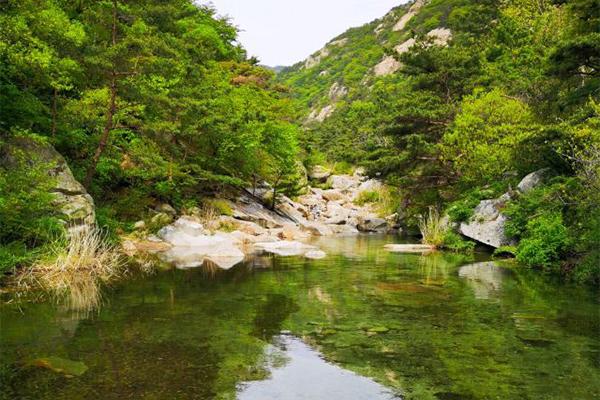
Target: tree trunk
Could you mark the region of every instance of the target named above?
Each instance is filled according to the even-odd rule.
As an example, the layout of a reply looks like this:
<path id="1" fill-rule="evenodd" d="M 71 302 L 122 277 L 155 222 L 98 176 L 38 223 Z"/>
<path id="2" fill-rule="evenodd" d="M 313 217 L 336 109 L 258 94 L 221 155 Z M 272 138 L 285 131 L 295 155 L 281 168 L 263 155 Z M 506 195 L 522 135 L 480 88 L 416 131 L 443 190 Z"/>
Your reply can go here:
<path id="1" fill-rule="evenodd" d="M 110 134 L 114 126 L 114 116 L 116 112 L 117 80 L 117 73 L 114 64 L 111 72 L 110 83 L 110 98 L 108 106 L 106 121 L 99 143 L 91 163 L 87 171 L 84 186 L 89 189 L 93 180 L 99 160 L 103 153 L 106 146 L 107 146 Z M 112 47 L 115 47 L 117 43 L 117 0 L 113 0 L 112 21 Z"/>

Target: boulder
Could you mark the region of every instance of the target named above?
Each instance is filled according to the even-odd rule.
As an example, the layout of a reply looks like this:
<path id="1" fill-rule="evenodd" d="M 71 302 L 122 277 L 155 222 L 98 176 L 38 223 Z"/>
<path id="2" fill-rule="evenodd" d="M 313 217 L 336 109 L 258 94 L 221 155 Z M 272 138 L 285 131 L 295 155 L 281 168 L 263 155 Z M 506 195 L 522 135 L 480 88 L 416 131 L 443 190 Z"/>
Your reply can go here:
<path id="1" fill-rule="evenodd" d="M 340 175 L 333 175 L 328 179 L 328 183 L 329 183 L 333 189 L 343 190 L 347 190 L 352 188 L 356 188 L 360 184 L 360 180 L 358 176 Z"/>
<path id="2" fill-rule="evenodd" d="M 332 228 L 322 223 L 316 222 L 309 222 L 302 225 L 302 229 L 307 232 L 315 236 L 329 236 L 334 234 Z"/>
<path id="3" fill-rule="evenodd" d="M 351 212 L 352 211 L 334 202 L 330 202 L 327 206 L 326 214 L 328 218 L 324 222 L 329 225 L 341 225 L 346 224 Z"/>
<path id="4" fill-rule="evenodd" d="M 28 166 L 46 169 L 48 176 L 54 180 L 54 185 L 50 190 L 54 197 L 53 204 L 62 214 L 68 229 L 71 233 L 82 230 L 88 229 L 95 224 L 95 209 L 93 200 L 82 185 L 74 177 L 64 158 L 49 144 L 40 139 L 22 136 L 9 138 L 0 149 L 0 166 L 8 169 L 19 168 L 23 162 Z"/>
<path id="5" fill-rule="evenodd" d="M 158 233 L 158 237 L 174 246 L 193 246 L 197 244 L 197 239 L 205 236 L 206 232 L 202 224 L 201 224 L 193 217 L 184 216 L 178 219 L 176 222 L 161 229 Z"/>
<path id="6" fill-rule="evenodd" d="M 206 235 L 202 225 L 192 217 L 180 217 L 175 223 L 164 228 L 158 233 L 159 237 L 173 247 L 160 255 L 163 260 L 174 264 L 178 268 L 190 268 L 202 266 L 208 260 L 222 269 L 228 269 L 243 261 L 245 256 L 240 247 L 250 241 L 253 236 L 238 231 L 231 233 L 221 233 L 214 235 Z"/>
<path id="7" fill-rule="evenodd" d="M 316 181 L 325 182 L 331 175 L 331 171 L 323 166 L 317 165 L 315 166 L 314 166 L 308 171 L 308 175 L 309 179 Z"/>
<path id="8" fill-rule="evenodd" d="M 230 203 L 234 218 L 240 220 L 253 222 L 264 228 L 280 228 L 286 224 L 294 221 L 266 208 L 253 198 L 243 195 L 234 203 Z"/>
<path id="9" fill-rule="evenodd" d="M 359 216 L 359 220 L 357 224 L 357 229 L 362 232 L 386 232 L 388 229 L 388 225 L 386 220 L 373 215 L 364 215 L 360 217 Z"/>
<path id="10" fill-rule="evenodd" d="M 497 199 L 487 200 L 483 200 L 476 208 L 470 221 L 462 223 L 459 228 L 460 233 L 472 239 L 495 248 L 507 245 L 516 244 L 505 235 L 505 225 L 508 217 L 501 213 L 506 204 L 510 201 L 512 197 L 511 193 L 506 193 Z M 526 176 L 519 184 L 517 188 L 519 193 L 527 193 L 540 185 L 550 174 L 550 169 L 542 169 Z"/>
<path id="11" fill-rule="evenodd" d="M 501 212 L 505 205 L 510 199 L 510 195 L 506 194 L 497 199 L 481 201 L 476 208 L 470 221 L 461 223 L 459 232 L 465 236 L 479 242 L 495 248 L 511 244 L 511 240 L 505 235 L 505 226 L 507 219 Z"/>
<path id="12" fill-rule="evenodd" d="M 356 235 L 360 233 L 356 227 L 348 224 L 344 224 L 346 225 L 331 225 L 329 226 L 335 235 L 345 236 Z"/>
<path id="13" fill-rule="evenodd" d="M 550 169 L 546 168 L 547 169 L 542 169 L 532 173 L 526 176 L 518 185 L 518 190 L 522 193 L 526 193 L 536 188 L 542 184 L 546 178 L 547 179 L 550 174 Z"/>

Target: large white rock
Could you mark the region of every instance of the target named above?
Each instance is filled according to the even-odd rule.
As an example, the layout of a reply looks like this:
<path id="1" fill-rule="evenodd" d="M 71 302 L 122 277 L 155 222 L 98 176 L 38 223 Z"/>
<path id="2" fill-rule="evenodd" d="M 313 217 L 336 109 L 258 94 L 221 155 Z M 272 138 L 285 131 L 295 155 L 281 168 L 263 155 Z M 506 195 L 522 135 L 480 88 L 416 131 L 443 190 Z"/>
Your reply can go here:
<path id="1" fill-rule="evenodd" d="M 158 233 L 159 237 L 166 242 L 174 246 L 194 246 L 197 242 L 198 238 L 205 237 L 205 232 L 204 227 L 193 217 L 184 216 L 180 218 L 174 223 L 163 228 Z"/>
<path id="2" fill-rule="evenodd" d="M 505 226 L 508 219 L 501 212 L 505 205 L 510 199 L 510 195 L 506 194 L 497 199 L 482 201 L 476 208 L 470 221 L 461 223 L 459 230 L 460 233 L 472 239 L 495 248 L 511 244 L 511 240 L 505 235 Z"/>
<path id="3" fill-rule="evenodd" d="M 333 231 L 331 227 L 319 222 L 308 222 L 302 226 L 302 229 L 306 231 L 315 236 L 329 236 L 333 235 Z"/>
<path id="4" fill-rule="evenodd" d="M 219 233 L 215 235 L 206 235 L 202 225 L 192 217 L 182 217 L 174 223 L 160 230 L 158 236 L 173 247 L 160 255 L 164 260 L 173 264 L 179 268 L 189 268 L 202 266 L 205 260 L 209 260 L 221 268 L 228 269 L 243 261 L 245 256 L 240 247 L 244 245 L 247 240 L 254 237 L 239 231 L 231 233 Z"/>
<path id="5" fill-rule="evenodd" d="M 347 190 L 353 188 L 357 188 L 361 181 L 358 177 L 347 175 L 332 175 L 328 181 L 333 189 L 343 190 Z"/>

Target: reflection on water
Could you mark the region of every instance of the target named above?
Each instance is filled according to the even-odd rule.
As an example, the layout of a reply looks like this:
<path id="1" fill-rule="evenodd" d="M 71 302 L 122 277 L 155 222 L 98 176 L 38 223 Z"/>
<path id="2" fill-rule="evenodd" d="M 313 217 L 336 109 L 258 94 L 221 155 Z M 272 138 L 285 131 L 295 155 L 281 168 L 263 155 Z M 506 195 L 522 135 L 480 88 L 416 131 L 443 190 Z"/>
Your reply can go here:
<path id="1" fill-rule="evenodd" d="M 238 400 L 263 400 L 267 399 L 286 400 L 302 400 L 306 399 L 319 400 L 342 399 L 365 400 L 389 400 L 399 398 L 395 396 L 386 388 L 370 379 L 358 375 L 325 361 L 322 356 L 297 338 L 282 335 L 275 338 L 273 346 L 267 346 L 265 353 L 270 376 L 267 380 L 241 383 L 238 395 Z"/>
<path id="2" fill-rule="evenodd" d="M 520 269 L 505 273 L 501 264 L 487 263 L 484 257 L 465 258 L 444 253 L 426 256 L 395 254 L 385 251 L 382 245 L 399 240 L 391 237 L 361 236 L 354 238 L 326 238 L 317 244 L 331 255 L 322 261 L 262 255 L 226 271 L 208 263 L 198 269 L 161 271 L 152 276 L 134 276 L 104 291 L 102 307 L 90 315 L 75 313 L 52 302 L 0 305 L 0 399 L 172 399 L 226 400 L 240 398 L 357 398 L 386 398 L 391 392 L 415 399 L 600 399 L 600 329 L 599 298 L 591 291 L 554 284 L 538 274 Z M 332 395 L 328 391 L 354 388 L 351 394 Z"/>
<path id="3" fill-rule="evenodd" d="M 494 262 L 481 262 L 464 266 L 459 269 L 459 276 L 467 280 L 468 284 L 473 288 L 475 295 L 478 299 L 488 299 L 495 295 L 498 295 L 502 287 L 502 282 L 507 273 L 506 271 L 500 267 Z"/>

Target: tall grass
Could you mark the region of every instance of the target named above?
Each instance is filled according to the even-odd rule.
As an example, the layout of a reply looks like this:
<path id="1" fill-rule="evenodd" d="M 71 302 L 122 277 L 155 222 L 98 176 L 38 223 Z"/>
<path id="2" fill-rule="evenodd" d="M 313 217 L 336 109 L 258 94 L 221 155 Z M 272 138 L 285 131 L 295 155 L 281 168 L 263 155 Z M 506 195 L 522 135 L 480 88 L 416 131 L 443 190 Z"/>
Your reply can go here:
<path id="1" fill-rule="evenodd" d="M 440 216 L 439 212 L 435 207 L 430 207 L 426 217 L 421 217 L 418 224 L 421 232 L 423 243 L 429 245 L 436 247 L 441 247 L 444 243 L 445 236 L 448 229 L 446 224 L 445 224 Z"/>
<path id="2" fill-rule="evenodd" d="M 70 309 L 78 311 L 91 311 L 98 308 L 101 303 L 101 283 L 113 280 L 123 273 L 124 261 L 116 247 L 108 242 L 104 234 L 96 228 L 92 228 L 73 233 L 66 239 L 56 241 L 52 244 L 50 255 L 24 271 L 19 277 L 18 282 L 21 287 L 40 287 L 50 292 L 58 299 L 65 302 Z"/>

